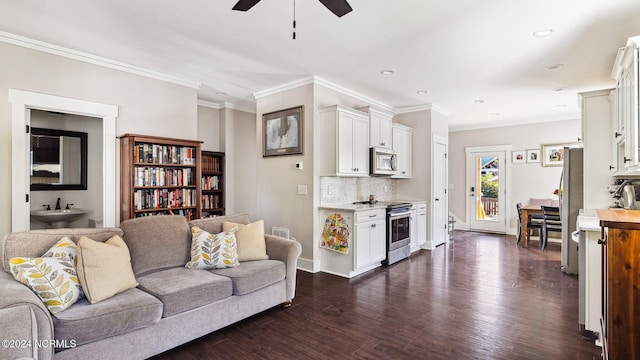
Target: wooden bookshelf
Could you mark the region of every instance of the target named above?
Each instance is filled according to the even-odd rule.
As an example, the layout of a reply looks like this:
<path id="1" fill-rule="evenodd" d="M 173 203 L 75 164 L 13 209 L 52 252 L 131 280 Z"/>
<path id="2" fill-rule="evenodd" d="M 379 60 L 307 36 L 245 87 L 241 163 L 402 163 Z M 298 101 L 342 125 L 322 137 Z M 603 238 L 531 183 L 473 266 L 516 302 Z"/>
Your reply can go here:
<path id="1" fill-rule="evenodd" d="M 206 217 L 225 215 L 225 189 L 224 174 L 225 168 L 224 166 L 225 154 L 221 152 L 201 151 L 201 164 L 202 174 L 200 183 L 201 193 L 201 214 L 203 218 Z"/>
<path id="2" fill-rule="evenodd" d="M 184 215 L 188 220 L 200 218 L 201 178 L 201 141 L 187 140 L 131 134 L 120 135 L 120 158 L 121 198 L 120 221 L 137 217 L 167 214 Z"/>

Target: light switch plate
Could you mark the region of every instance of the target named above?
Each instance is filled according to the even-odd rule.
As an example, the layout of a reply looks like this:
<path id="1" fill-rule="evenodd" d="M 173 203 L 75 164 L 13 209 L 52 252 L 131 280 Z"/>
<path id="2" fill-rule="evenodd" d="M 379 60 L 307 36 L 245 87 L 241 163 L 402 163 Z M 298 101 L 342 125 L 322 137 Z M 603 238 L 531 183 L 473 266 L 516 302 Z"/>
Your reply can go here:
<path id="1" fill-rule="evenodd" d="M 297 185 L 297 194 L 302 195 L 306 195 L 308 194 L 308 190 L 307 185 Z"/>

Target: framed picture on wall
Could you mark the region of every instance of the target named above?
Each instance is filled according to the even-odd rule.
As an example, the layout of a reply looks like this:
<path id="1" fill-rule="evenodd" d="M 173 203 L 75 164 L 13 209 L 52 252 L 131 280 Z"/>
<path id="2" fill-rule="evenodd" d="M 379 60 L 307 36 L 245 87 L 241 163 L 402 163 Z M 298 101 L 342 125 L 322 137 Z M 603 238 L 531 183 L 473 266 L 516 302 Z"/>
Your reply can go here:
<path id="1" fill-rule="evenodd" d="M 263 157 L 299 154 L 303 154 L 303 118 L 304 106 L 299 106 L 291 108 L 263 114 Z"/>
<path id="2" fill-rule="evenodd" d="M 538 149 L 530 149 L 532 150 L 527 150 L 526 161 L 529 163 L 539 163 L 541 162 L 540 155 L 540 150 Z"/>
<path id="3" fill-rule="evenodd" d="M 521 150 L 517 151 L 512 151 L 512 162 L 515 163 L 525 163 L 526 161 L 526 157 L 525 159 L 526 153 L 525 151 L 519 151 Z"/>
<path id="4" fill-rule="evenodd" d="M 564 150 L 565 147 L 576 147 L 582 144 L 578 143 L 574 143 L 548 144 L 542 144 L 542 166 L 548 167 L 549 166 L 563 166 Z"/>

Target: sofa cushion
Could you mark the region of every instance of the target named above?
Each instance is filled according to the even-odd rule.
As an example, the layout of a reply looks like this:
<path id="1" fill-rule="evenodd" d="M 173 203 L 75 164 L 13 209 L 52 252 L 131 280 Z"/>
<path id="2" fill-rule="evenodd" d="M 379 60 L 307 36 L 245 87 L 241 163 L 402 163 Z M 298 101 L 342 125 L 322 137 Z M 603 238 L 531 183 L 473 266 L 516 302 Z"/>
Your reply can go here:
<path id="1" fill-rule="evenodd" d="M 236 240 L 235 231 L 225 232 L 219 233 L 214 235 L 193 225 L 192 230 L 191 259 L 184 267 L 191 269 L 208 269 L 233 267 L 239 265 Z"/>
<path id="2" fill-rule="evenodd" d="M 3 340 L 10 340 L 9 344 L 5 343 L 0 348 L 0 359 L 32 359 L 36 357 L 38 353 L 36 343 L 38 339 L 38 335 L 36 319 L 32 309 L 27 305 L 18 305 L 0 309 L 0 327 L 3 332 Z"/>
<path id="3" fill-rule="evenodd" d="M 266 244 L 264 236 L 264 220 L 260 220 L 250 224 L 243 224 L 231 222 L 223 222 L 223 231 L 228 232 L 237 227 L 236 234 L 239 261 L 265 260 L 269 258 L 266 252 Z"/>
<path id="4" fill-rule="evenodd" d="M 9 260 L 11 272 L 15 279 L 28 286 L 41 300 L 52 314 L 55 314 L 69 308 L 72 305 L 79 299 L 81 293 L 75 267 L 69 259 L 65 258 L 46 257 L 36 258 L 26 258 L 16 257 Z"/>
<path id="5" fill-rule="evenodd" d="M 138 284 L 134 276 L 131 266 L 129 251 L 125 243 L 120 237 L 116 235 L 105 242 L 97 242 L 87 237 L 82 236 L 78 242 L 77 257 L 77 270 L 79 279 L 86 297 L 92 304 L 109 298 L 116 294 L 137 286 Z"/>
<path id="6" fill-rule="evenodd" d="M 130 219 L 122 222 L 121 227 L 124 232 L 124 239 L 130 251 L 133 270 L 136 276 L 143 275 L 154 271 L 176 267 L 182 267 L 190 260 L 191 232 L 185 217 L 177 215 L 159 215 Z"/>
<path id="7" fill-rule="evenodd" d="M 233 283 L 233 295 L 244 295 L 272 284 L 285 279 L 286 270 L 284 262 L 277 260 L 259 260 L 257 261 L 241 262 L 240 266 L 232 268 L 211 270 L 212 273 L 227 277 L 231 279 Z"/>
<path id="8" fill-rule="evenodd" d="M 223 232 L 223 224 L 225 221 L 229 222 L 233 222 L 242 224 L 246 224 L 250 223 L 248 214 L 237 214 L 233 215 L 230 215 L 211 217 L 193 220 L 189 222 L 189 226 L 197 226 L 202 229 L 213 234 Z"/>
<path id="9" fill-rule="evenodd" d="M 75 341 L 76 345 L 80 345 L 105 338 L 125 333 L 155 324 L 160 320 L 162 312 L 162 303 L 154 297 L 137 288 L 133 288 L 96 304 L 90 304 L 87 299 L 82 299 L 65 311 L 54 315 L 52 319 L 55 327 L 55 340 Z"/>
<path id="10" fill-rule="evenodd" d="M 179 267 L 160 271 L 142 276 L 138 278 L 140 288 L 158 298 L 163 304 L 163 317 L 167 317 L 217 301 L 228 297 L 232 295 L 232 283 L 230 279 L 225 277 L 216 275 L 206 271 L 196 271 L 188 269 L 184 267 Z"/>
<path id="11" fill-rule="evenodd" d="M 120 228 L 64 228 L 60 229 L 53 229 L 33 230 L 11 233 L 5 236 L 4 241 L 0 242 L 2 249 L 0 249 L 0 254 L 2 254 L 4 269 L 6 272 L 10 272 L 9 265 L 9 259 L 16 257 L 28 257 L 32 258 L 39 257 L 46 252 L 63 237 L 68 237 L 76 243 L 81 236 L 86 236 L 98 241 L 105 241 L 115 235 L 122 236 L 123 232 Z"/>

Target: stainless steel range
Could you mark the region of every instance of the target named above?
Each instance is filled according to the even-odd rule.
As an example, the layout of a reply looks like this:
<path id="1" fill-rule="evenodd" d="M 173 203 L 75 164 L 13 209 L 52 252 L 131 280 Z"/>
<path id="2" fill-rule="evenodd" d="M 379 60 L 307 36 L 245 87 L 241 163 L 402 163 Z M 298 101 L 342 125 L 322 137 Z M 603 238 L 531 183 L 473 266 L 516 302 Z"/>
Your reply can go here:
<path id="1" fill-rule="evenodd" d="M 408 203 L 388 202 L 389 203 L 378 203 L 386 206 L 387 218 L 387 258 L 385 264 L 389 265 L 393 264 L 410 256 L 411 233 L 410 230 L 411 210 L 412 204 Z"/>

